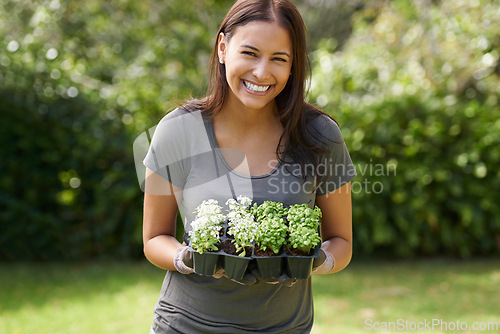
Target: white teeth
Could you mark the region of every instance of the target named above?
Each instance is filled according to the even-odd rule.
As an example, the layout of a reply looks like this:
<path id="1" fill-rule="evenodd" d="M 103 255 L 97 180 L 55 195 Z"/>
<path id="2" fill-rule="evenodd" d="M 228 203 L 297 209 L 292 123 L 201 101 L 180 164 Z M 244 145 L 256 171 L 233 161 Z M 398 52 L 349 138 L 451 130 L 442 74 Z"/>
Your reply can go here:
<path id="1" fill-rule="evenodd" d="M 260 92 L 264 92 L 268 90 L 270 86 L 260 86 L 252 84 L 248 82 L 244 81 L 245 86 L 249 89 L 253 91 Z"/>

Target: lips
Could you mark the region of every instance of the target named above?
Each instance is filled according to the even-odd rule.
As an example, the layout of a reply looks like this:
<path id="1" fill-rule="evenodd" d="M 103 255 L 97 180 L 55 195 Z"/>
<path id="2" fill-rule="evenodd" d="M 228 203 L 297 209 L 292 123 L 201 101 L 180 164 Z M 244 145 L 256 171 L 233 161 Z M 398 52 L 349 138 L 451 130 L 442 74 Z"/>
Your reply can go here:
<path id="1" fill-rule="evenodd" d="M 244 80 L 243 79 L 243 83 L 247 89 L 253 92 L 260 93 L 266 92 L 272 86 L 268 85 L 262 86 L 251 83 Z"/>

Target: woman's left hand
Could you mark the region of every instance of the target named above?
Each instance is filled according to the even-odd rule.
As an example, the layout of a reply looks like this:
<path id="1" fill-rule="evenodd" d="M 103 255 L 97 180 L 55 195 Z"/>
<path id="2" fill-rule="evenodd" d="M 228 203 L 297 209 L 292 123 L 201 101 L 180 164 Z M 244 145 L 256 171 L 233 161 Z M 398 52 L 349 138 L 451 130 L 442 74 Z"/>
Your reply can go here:
<path id="1" fill-rule="evenodd" d="M 312 274 L 317 275 L 323 275 L 327 274 L 333 270 L 335 263 L 333 257 L 328 253 L 327 252 L 320 248 L 318 253 L 318 257 L 315 258 L 313 262 Z"/>

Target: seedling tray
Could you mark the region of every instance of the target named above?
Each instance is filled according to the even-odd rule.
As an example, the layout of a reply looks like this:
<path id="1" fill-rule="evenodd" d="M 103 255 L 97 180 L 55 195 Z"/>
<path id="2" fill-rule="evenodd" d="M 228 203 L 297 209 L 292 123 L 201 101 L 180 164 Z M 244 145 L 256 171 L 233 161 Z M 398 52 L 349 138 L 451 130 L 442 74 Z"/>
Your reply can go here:
<path id="1" fill-rule="evenodd" d="M 194 272 L 199 275 L 208 276 L 212 276 L 219 268 L 223 267 L 227 277 L 234 280 L 241 280 L 251 261 L 255 261 L 262 279 L 268 281 L 277 280 L 283 273 L 287 273 L 288 276 L 294 279 L 307 279 L 311 274 L 313 262 L 318 255 L 319 249 L 319 244 L 314 249 L 313 255 L 307 256 L 294 256 L 285 253 L 284 248 L 279 255 L 267 256 L 259 256 L 255 255 L 255 248 L 252 246 L 252 255 L 244 257 L 227 253 L 221 250 L 214 252 L 205 252 L 201 255 L 195 250 L 190 247 L 189 248 L 193 255 Z M 220 238 L 221 243 L 231 239 L 227 237 L 227 225 L 225 225 L 223 234 Z"/>

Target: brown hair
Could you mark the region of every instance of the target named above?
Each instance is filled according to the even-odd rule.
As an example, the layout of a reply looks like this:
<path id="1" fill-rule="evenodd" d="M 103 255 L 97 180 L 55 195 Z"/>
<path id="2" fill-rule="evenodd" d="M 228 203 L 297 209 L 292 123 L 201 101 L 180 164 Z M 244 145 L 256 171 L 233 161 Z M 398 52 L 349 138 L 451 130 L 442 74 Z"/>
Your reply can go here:
<path id="1" fill-rule="evenodd" d="M 310 74 L 310 65 L 307 53 L 306 36 L 306 28 L 299 12 L 291 0 L 239 0 L 230 9 L 220 27 L 217 36 L 222 33 L 230 38 L 235 29 L 253 21 L 278 22 L 288 31 L 291 39 L 293 52 L 291 74 L 285 87 L 275 100 L 278 111 L 284 130 L 277 148 L 277 154 L 282 160 L 289 156 L 296 162 L 303 163 L 310 162 L 317 164 L 317 154 L 325 153 L 324 146 L 317 143 L 322 142 L 307 129 L 306 120 L 323 113 L 305 102 L 305 83 Z M 222 110 L 225 101 L 230 88 L 226 79 L 225 66 L 218 61 L 218 41 L 216 37 L 210 62 L 210 77 L 207 95 L 203 100 L 191 101 L 190 106 L 207 113 L 212 117 Z M 284 152 L 280 152 L 281 143 L 286 143 Z"/>

